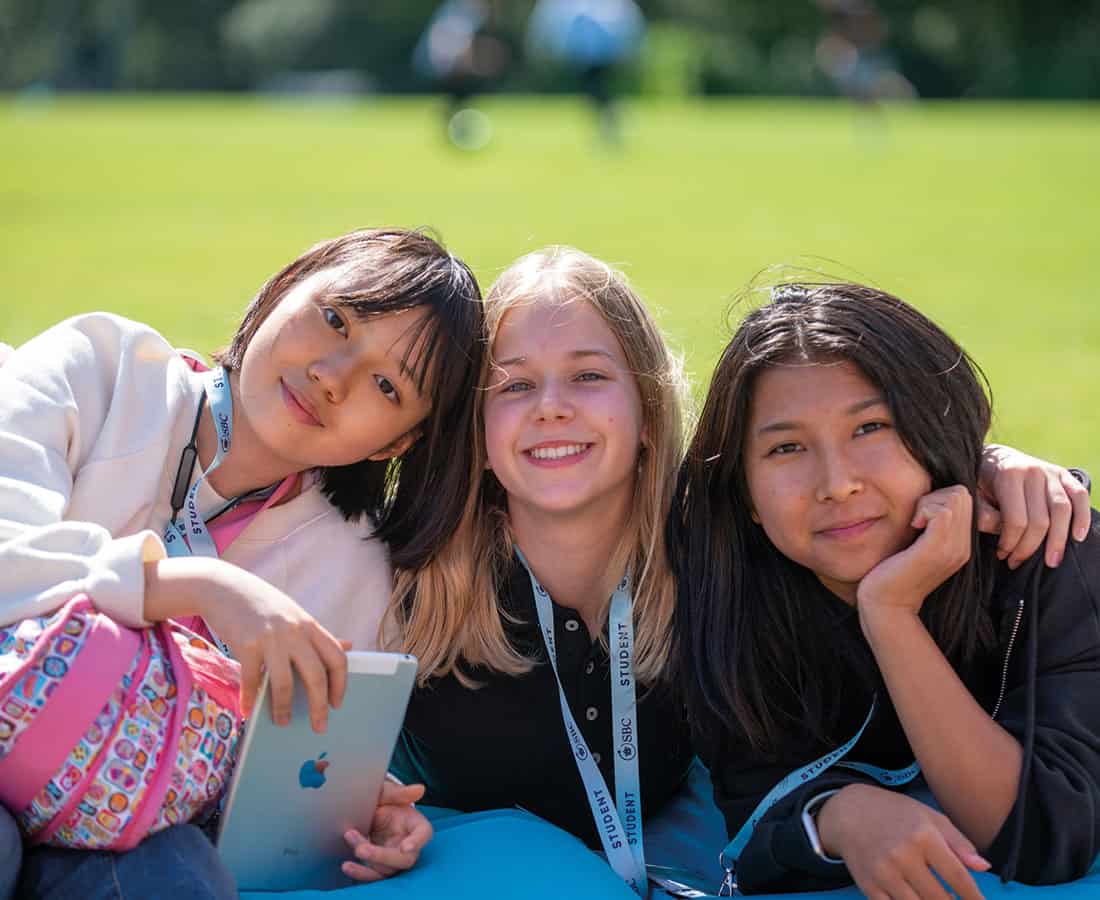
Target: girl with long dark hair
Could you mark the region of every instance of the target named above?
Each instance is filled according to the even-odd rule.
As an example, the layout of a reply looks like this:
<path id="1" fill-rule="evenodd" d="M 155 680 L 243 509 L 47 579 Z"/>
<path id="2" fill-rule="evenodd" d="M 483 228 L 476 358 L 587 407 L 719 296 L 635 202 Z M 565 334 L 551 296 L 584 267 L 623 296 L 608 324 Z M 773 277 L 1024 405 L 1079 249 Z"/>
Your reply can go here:
<path id="1" fill-rule="evenodd" d="M 1100 534 L 1096 512 L 1084 540 L 1069 542 L 1062 565 L 1050 569 L 1039 552 L 1018 566 L 999 559 L 994 540 L 978 533 L 973 507 L 990 410 L 980 370 L 950 337 L 911 306 L 884 292 L 853 284 L 785 285 L 744 320 L 720 360 L 680 480 L 671 532 L 679 592 L 677 643 L 691 721 L 732 839 L 723 859 L 741 892 L 804 890 L 854 884 L 871 897 L 945 897 L 944 884 L 965 898 L 981 896 L 971 873 L 992 869 L 1005 879 L 1044 883 L 1074 879 L 1087 871 L 1100 850 Z"/>

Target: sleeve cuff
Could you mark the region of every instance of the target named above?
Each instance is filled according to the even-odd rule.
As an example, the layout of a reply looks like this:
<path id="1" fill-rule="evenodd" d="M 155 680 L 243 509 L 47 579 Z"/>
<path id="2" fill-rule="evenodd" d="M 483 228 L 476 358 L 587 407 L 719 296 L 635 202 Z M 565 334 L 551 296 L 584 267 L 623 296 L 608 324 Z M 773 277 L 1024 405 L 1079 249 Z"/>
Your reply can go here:
<path id="1" fill-rule="evenodd" d="M 151 530 L 141 532 L 111 541 L 97 556 L 93 570 L 89 573 L 85 589 L 99 610 L 115 619 L 121 624 L 132 627 L 147 627 L 151 624 L 144 617 L 144 564 L 164 558 L 166 553 L 160 538 Z"/>

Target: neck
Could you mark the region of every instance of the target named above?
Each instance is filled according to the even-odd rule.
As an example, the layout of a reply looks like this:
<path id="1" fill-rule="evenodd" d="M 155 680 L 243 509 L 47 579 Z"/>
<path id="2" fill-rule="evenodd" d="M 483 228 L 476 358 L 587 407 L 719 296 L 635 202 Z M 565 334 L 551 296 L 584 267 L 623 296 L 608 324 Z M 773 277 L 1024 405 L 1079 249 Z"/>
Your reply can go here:
<path id="1" fill-rule="evenodd" d="M 578 611 L 592 638 L 602 632 L 608 599 L 624 573 L 609 566 L 628 524 L 631 496 L 620 504 L 612 504 L 583 514 L 562 516 L 525 509 L 509 510 L 514 541 L 523 552 L 535 576 L 557 604 Z"/>
<path id="2" fill-rule="evenodd" d="M 267 453 L 249 425 L 247 416 L 242 415 L 237 372 L 229 372 L 229 379 L 233 404 L 232 437 L 230 451 L 207 481 L 221 497 L 231 498 L 265 487 L 280 481 L 297 470 Z M 206 469 L 215 457 L 218 445 L 218 437 L 208 401 L 201 415 L 197 440 L 199 466 Z"/>

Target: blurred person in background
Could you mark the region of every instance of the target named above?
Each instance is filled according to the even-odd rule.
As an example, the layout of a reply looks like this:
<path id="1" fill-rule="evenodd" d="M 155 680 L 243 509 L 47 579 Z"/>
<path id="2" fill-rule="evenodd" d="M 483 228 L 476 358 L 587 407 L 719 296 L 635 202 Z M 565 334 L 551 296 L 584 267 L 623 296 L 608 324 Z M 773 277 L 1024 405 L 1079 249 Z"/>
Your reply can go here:
<path id="1" fill-rule="evenodd" d="M 532 56 L 551 58 L 578 72 L 582 90 L 591 102 L 596 113 L 602 138 L 610 145 L 620 144 L 621 133 L 613 97 L 613 79 L 616 70 L 636 55 L 644 38 L 646 23 L 642 12 L 632 0 L 538 0 L 529 19 L 527 31 L 527 49 Z"/>
<path id="2" fill-rule="evenodd" d="M 513 53 L 499 22 L 500 14 L 496 4 L 482 0 L 447 0 L 434 13 L 414 51 L 413 62 L 415 70 L 442 88 L 448 98 L 444 114 L 446 133 L 450 142 L 463 149 L 474 150 L 483 148 L 491 138 L 491 123 L 483 111 L 475 109 L 471 104 L 473 97 L 491 90 L 511 64 Z"/>
<path id="3" fill-rule="evenodd" d="M 818 66 L 843 95 L 871 108 L 883 100 L 916 99 L 916 89 L 898 70 L 897 65 L 887 46 L 889 27 L 886 19 L 873 0 L 814 0 L 826 19 L 825 30 L 816 47 L 815 55 Z"/>

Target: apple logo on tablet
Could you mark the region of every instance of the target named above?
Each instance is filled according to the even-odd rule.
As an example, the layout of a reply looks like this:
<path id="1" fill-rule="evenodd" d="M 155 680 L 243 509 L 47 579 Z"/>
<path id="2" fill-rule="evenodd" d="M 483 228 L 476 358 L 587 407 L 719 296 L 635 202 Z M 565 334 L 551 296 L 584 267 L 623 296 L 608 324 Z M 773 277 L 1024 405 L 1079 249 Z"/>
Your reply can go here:
<path id="1" fill-rule="evenodd" d="M 299 782 L 302 788 L 320 789 L 327 780 L 324 773 L 330 764 L 325 758 L 328 752 L 322 752 L 316 760 L 308 760 L 302 764 L 299 774 Z"/>

